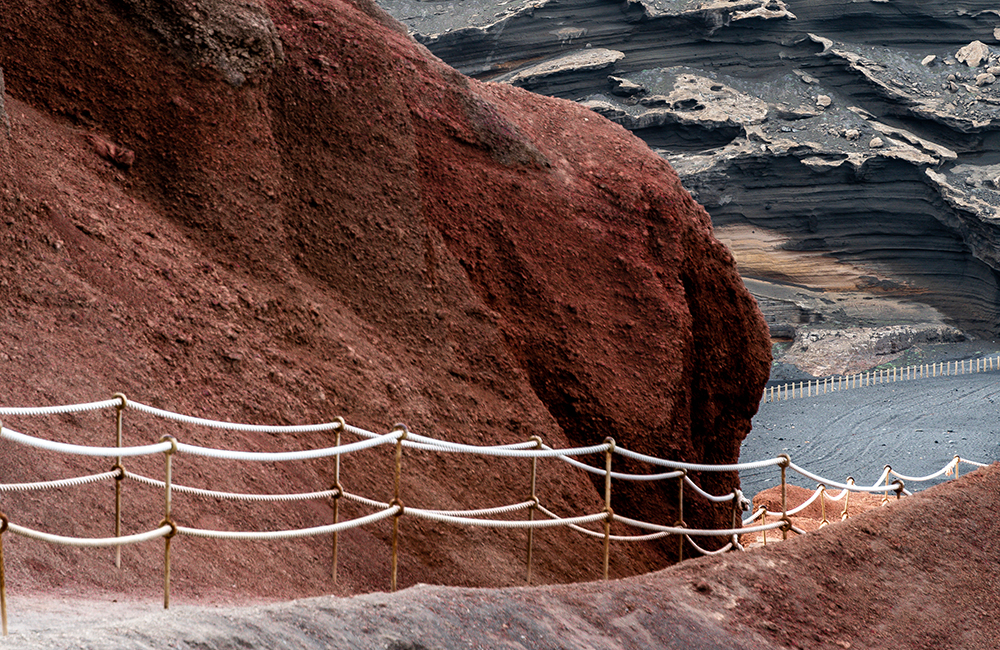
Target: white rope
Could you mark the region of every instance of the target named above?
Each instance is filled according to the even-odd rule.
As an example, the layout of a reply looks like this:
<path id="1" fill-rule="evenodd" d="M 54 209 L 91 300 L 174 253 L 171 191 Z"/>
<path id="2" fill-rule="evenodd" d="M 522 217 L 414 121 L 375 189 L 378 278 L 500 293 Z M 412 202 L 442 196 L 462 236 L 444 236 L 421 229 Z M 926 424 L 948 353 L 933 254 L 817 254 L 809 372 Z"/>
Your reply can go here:
<path id="1" fill-rule="evenodd" d="M 4 427 L 0 427 L 0 437 L 25 445 L 56 452 L 75 455 L 109 457 L 131 457 L 163 453 L 171 448 L 171 442 L 165 442 L 149 445 L 133 447 L 93 447 L 50 441 L 30 436 Z"/>
<path id="2" fill-rule="evenodd" d="M 403 445 L 419 449 L 431 451 L 443 451 L 455 453 L 473 453 L 488 456 L 518 458 L 542 458 L 585 455 L 606 452 L 612 446 L 608 443 L 586 447 L 559 449 L 544 448 L 540 449 L 529 448 L 525 449 L 516 449 L 508 447 L 484 447 L 444 441 L 436 441 L 432 444 L 412 442 L 408 445 L 405 440 Z M 418 437 L 413 434 L 408 434 L 408 438 L 411 436 Z"/>
<path id="3" fill-rule="evenodd" d="M 438 514 L 449 515 L 460 517 L 474 517 L 501 514 L 506 514 L 530 508 L 535 502 L 530 500 L 525 502 L 503 506 L 474 510 L 451 511 L 445 510 L 424 510 L 425 512 Z M 406 512 L 411 512 L 408 507 Z"/>
<path id="4" fill-rule="evenodd" d="M 462 517 L 470 517 L 483 516 L 497 514 L 505 514 L 522 510 L 531 507 L 535 502 L 530 500 L 520 503 L 484 509 L 457 511 L 425 509 L 424 512 Z M 375 500 L 369 499 L 350 493 L 344 492 L 343 497 L 349 500 L 354 501 L 375 508 L 389 508 L 389 504 Z M 406 508 L 406 512 L 410 512 L 411 508 Z"/>
<path id="5" fill-rule="evenodd" d="M 238 500 L 262 502 L 267 501 L 291 501 L 330 498 L 337 494 L 337 490 L 328 490 L 305 493 L 279 494 L 260 494 L 230 493 L 190 487 L 171 483 L 171 491 L 229 500 Z M 125 470 L 125 477 L 146 485 L 159 488 L 166 488 L 166 482 L 140 475 Z"/>
<path id="6" fill-rule="evenodd" d="M 724 536 L 739 535 L 764 531 L 782 527 L 785 523 L 780 521 L 769 524 L 747 527 L 724 529 L 694 529 L 683 527 L 664 526 L 640 521 L 615 514 L 614 520 L 639 528 L 659 531 L 671 534 L 681 534 L 701 536 Z"/>
<path id="7" fill-rule="evenodd" d="M 415 508 L 407 507 L 405 513 L 418 518 L 459 525 L 495 528 L 545 528 L 587 523 L 606 519 L 607 514 L 603 512 L 595 514 L 556 520 L 489 520 L 474 518 L 453 516 L 442 514 L 432 511 Z"/>
<path id="8" fill-rule="evenodd" d="M 962 458 L 964 459 L 960 459 L 960 462 L 965 463 L 966 463 L 979 467 L 988 467 L 989 465 L 990 464 L 972 461 Z"/>
<path id="9" fill-rule="evenodd" d="M 11 492 L 37 490 L 64 488 L 99 482 L 105 480 L 116 477 L 118 473 L 117 469 L 104 473 L 76 478 L 64 479 L 40 482 L 7 484 L 0 484 L 0 492 Z"/>
<path id="10" fill-rule="evenodd" d="M 839 501 L 845 497 L 851 491 L 847 489 L 842 489 L 837 496 L 832 496 L 828 494 L 826 495 L 826 499 L 833 501 Z"/>
<path id="11" fill-rule="evenodd" d="M 351 493 L 344 492 L 343 496 L 347 499 L 359 503 L 375 508 L 382 509 L 390 507 L 388 503 L 370 499 Z"/>
<path id="12" fill-rule="evenodd" d="M 688 535 L 684 535 L 689 544 L 696 550 L 703 555 L 708 556 L 720 555 L 729 551 L 733 548 L 733 542 L 729 542 L 722 548 L 715 551 L 710 551 L 701 547 Z"/>
<path id="13" fill-rule="evenodd" d="M 157 408 L 134 401 L 128 400 L 126 407 L 152 415 L 188 424 L 214 428 L 249 432 L 270 433 L 299 433 L 335 430 L 341 427 L 340 421 L 308 425 L 277 426 L 273 425 L 255 425 L 205 419 L 181 414 Z M 116 398 L 115 403 L 121 403 Z"/>
<path id="14" fill-rule="evenodd" d="M 686 475 L 684 477 L 685 483 L 694 489 L 699 494 L 703 497 L 714 503 L 721 503 L 730 501 L 735 497 L 735 493 L 730 493 L 724 496 L 715 496 L 703 490 Z"/>
<path id="15" fill-rule="evenodd" d="M 393 506 L 387 509 L 377 513 L 339 523 L 300 529 L 273 531 L 220 531 L 200 529 L 178 526 L 176 531 L 187 536 L 217 539 L 246 540 L 267 540 L 286 539 L 334 533 L 370 524 L 395 515 L 401 508 L 397 506 Z"/>
<path id="16" fill-rule="evenodd" d="M 793 463 L 789 463 L 789 467 L 800 474 L 817 482 L 844 490 L 848 490 L 854 492 L 872 492 L 870 493 L 894 491 L 902 486 L 897 483 L 887 485 L 875 485 L 868 487 L 864 486 L 852 485 L 831 481 L 815 474 L 813 474 Z"/>
<path id="17" fill-rule="evenodd" d="M 714 465 L 698 464 L 687 463 L 662 459 L 632 451 L 616 446 L 613 451 L 626 457 L 656 465 L 692 471 L 737 471 L 749 469 L 754 469 L 777 465 L 783 462 L 783 458 L 776 458 L 746 463 Z"/>
<path id="18" fill-rule="evenodd" d="M 883 470 L 882 474 L 879 477 L 872 485 L 877 485 L 883 482 L 890 474 L 892 470 L 890 466 L 886 465 Z"/>
<path id="19" fill-rule="evenodd" d="M 802 511 L 816 500 L 826 490 L 819 486 L 805 502 L 794 508 L 785 512 L 789 516 L 797 514 Z M 782 512 L 773 512 L 768 509 L 767 514 L 781 516 Z M 847 493 L 842 490 L 842 494 Z"/>
<path id="20" fill-rule="evenodd" d="M 610 535 L 609 539 L 613 541 L 621 541 L 628 542 L 645 541 L 662 538 L 670 533 L 658 532 L 649 534 L 632 536 L 616 535 Z M 570 529 L 591 537 L 603 539 L 605 536 L 603 532 L 594 531 L 574 524 L 568 526 Z M 559 520 L 563 519 L 543 506 L 539 505 L 538 510 L 552 519 Z"/>
<path id="21" fill-rule="evenodd" d="M 481 446 L 469 446 L 480 450 L 485 449 L 508 450 L 520 450 L 537 448 L 536 442 L 532 441 L 524 441 L 526 442 L 512 443 L 503 445 Z M 433 445 L 438 445 L 443 441 L 411 432 L 408 432 L 407 441 L 412 440 L 418 442 L 422 442 Z"/>
<path id="22" fill-rule="evenodd" d="M 677 478 L 685 473 L 681 470 L 664 473 L 646 475 L 628 474 L 612 471 L 610 476 L 614 479 L 633 481 L 656 481 Z M 588 465 L 567 456 L 556 456 L 561 460 L 573 466 L 593 474 L 601 476 L 606 476 L 606 470 Z M 553 448 L 543 445 L 543 449 L 551 449 Z"/>
<path id="23" fill-rule="evenodd" d="M 237 460 L 261 462 L 277 462 L 310 459 L 340 455 L 354 452 L 384 444 L 394 442 L 404 433 L 398 430 L 376 437 L 345 445 L 318 449 L 286 452 L 251 452 L 210 448 L 181 443 L 177 443 L 177 451 L 181 453 L 231 460 Z"/>
<path id="24" fill-rule="evenodd" d="M 79 538 L 56 535 L 39 531 L 9 523 L 8 527 L 11 532 L 25 537 L 56 544 L 79 547 L 104 547 L 119 546 L 138 543 L 166 536 L 173 529 L 166 525 L 147 532 L 124 536 L 105 538 Z"/>
<path id="25" fill-rule="evenodd" d="M 958 460 L 954 459 L 941 469 L 934 473 L 923 477 L 913 477 L 901 474 L 892 470 L 889 470 L 893 476 L 894 476 L 905 481 L 920 482 L 931 480 L 945 474 L 950 474 L 958 464 Z"/>
<path id="26" fill-rule="evenodd" d="M 767 514 L 768 511 L 765 507 L 761 506 L 747 519 L 743 519 L 741 523 L 745 527 L 762 516 Z"/>
<path id="27" fill-rule="evenodd" d="M 122 403 L 118 397 L 97 402 L 78 404 L 41 407 L 0 407 L 0 416 L 10 415 L 39 416 L 80 412 L 95 410 L 118 406 Z"/>

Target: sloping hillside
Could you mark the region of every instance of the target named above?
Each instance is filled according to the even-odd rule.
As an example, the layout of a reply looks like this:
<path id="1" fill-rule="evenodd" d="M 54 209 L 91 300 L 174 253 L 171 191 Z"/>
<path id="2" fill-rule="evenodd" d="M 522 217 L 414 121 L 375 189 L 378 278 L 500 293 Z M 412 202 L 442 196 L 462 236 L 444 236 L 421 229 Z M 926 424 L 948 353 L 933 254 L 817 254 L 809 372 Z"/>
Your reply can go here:
<path id="1" fill-rule="evenodd" d="M 766 327 L 727 250 L 713 238 L 708 216 L 681 187 L 674 172 L 635 136 L 574 104 L 464 78 L 414 43 L 400 26 L 368 2 L 114 2 L 86 0 L 70 4 L 0 1 L 1 65 L 5 81 L 0 240 L 0 405 L 33 406 L 102 400 L 119 391 L 142 403 L 224 420 L 276 424 L 320 422 L 343 416 L 351 424 L 382 432 L 403 421 L 415 432 L 479 444 L 520 442 L 537 435 L 552 446 L 599 443 L 609 436 L 635 451 L 702 462 L 734 462 L 767 375 L 770 358 Z M 329 540 L 215 545 L 186 539 L 174 544 L 176 597 L 220 592 L 273 597 L 386 589 L 389 522 L 344 536 L 339 584 L 329 583 Z M 524 535 L 460 529 L 448 533 L 405 519 L 399 582 L 486 586 L 522 584 Z M 457 509 L 516 502 L 528 496 L 529 462 L 478 463 L 452 455 L 412 454 L 407 456 L 401 491 L 409 505 Z M 107 556 L 14 539 L 8 548 L 10 588 L 158 588 L 156 573 L 107 570 Z M 331 463 L 313 462 L 253 469 L 220 462 L 178 466 L 176 482 L 234 492 L 276 493 L 324 489 L 334 481 Z M 2 502 L 12 522 L 66 535 L 101 536 L 109 533 L 110 489 L 104 486 L 51 499 L 17 493 Z M 189 501 L 174 507 L 178 524 L 241 530 L 280 529 L 330 522 L 329 502 L 276 509 Z M 592 549 L 556 532 L 538 539 L 536 582 L 589 580 L 600 574 Z M 115 439 L 111 413 L 5 419 L 4 426 L 58 440 L 107 446 Z M 23 482 L 107 470 L 84 461 L 26 451 L 3 442 L 0 481 Z M 169 428 L 181 441 L 255 451 L 329 446 L 328 432 L 290 436 Z M 546 506 L 563 513 L 604 507 L 598 491 L 577 473 L 556 464 L 541 474 L 538 491 Z M 393 495 L 392 458 L 388 453 L 346 462 L 342 481 L 354 493 L 388 500 Z M 677 519 L 671 487 L 615 488 L 615 511 L 670 524 Z M 127 484 L 125 531 L 147 530 L 161 519 L 161 494 Z M 616 554 L 612 576 L 641 573 L 671 562 L 673 543 Z M 152 420 L 128 416 L 125 435 L 128 444 L 153 442 L 168 429 Z M 126 549 L 123 566 L 159 565 L 159 545 Z M 736 476 L 695 477 L 716 492 L 732 491 Z M 691 526 L 724 523 L 702 510 L 685 514 Z M 153 475 L 158 466 L 128 465 Z"/>

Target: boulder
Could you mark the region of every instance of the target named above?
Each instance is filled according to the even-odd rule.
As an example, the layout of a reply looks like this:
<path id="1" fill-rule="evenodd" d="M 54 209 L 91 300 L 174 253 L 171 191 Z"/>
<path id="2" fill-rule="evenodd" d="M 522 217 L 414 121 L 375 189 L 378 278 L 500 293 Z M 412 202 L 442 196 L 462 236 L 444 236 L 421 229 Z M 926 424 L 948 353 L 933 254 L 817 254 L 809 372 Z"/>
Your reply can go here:
<path id="1" fill-rule="evenodd" d="M 989 57 L 989 48 L 983 42 L 976 40 L 958 50 L 956 54 L 956 58 L 958 62 L 964 63 L 968 66 L 974 68 L 978 67 Z"/>
<path id="2" fill-rule="evenodd" d="M 0 60 L 14 97 L 13 181 L 27 198 L 0 235 L 18 254 L 4 257 L 0 333 L 6 359 L 1 404 L 57 404 L 105 398 L 116 391 L 172 410 L 228 420 L 287 424 L 329 421 L 337 416 L 376 432 L 403 421 L 415 432 L 477 445 L 522 442 L 535 435 L 557 447 L 599 444 L 609 437 L 635 452 L 699 463 L 734 463 L 771 367 L 767 326 L 706 213 L 682 186 L 673 168 L 631 133 L 577 104 L 464 77 L 419 45 L 377 6 L 360 0 L 319 3 L 265 1 L 147 4 L 83 0 L 69 9 L 46 3 L 3 3 Z M 523 584 L 524 532 L 449 530 L 407 518 L 399 583 Z M 258 586 L 273 596 L 308 595 L 329 591 L 329 538 L 300 539 L 282 553 L 248 545 L 232 552 L 186 544 L 178 559 L 192 585 Z M 400 490 L 407 505 L 460 509 L 519 502 L 528 495 L 530 462 L 406 452 Z M 333 481 L 331 463 L 316 462 L 291 470 L 245 471 L 209 464 L 175 479 L 230 491 L 273 493 L 325 489 Z M 177 503 L 177 520 L 229 530 L 298 527 L 303 521 L 329 523 L 329 503 L 261 511 Z M 385 525 L 345 536 L 338 594 L 385 589 L 391 535 Z M 600 511 L 604 481 L 554 461 L 541 463 L 537 496 L 559 514 Z M 540 582 L 590 580 L 601 575 L 589 545 L 558 529 L 537 537 L 535 579 Z M 678 482 L 614 482 L 614 512 L 669 525 L 677 521 Z M 291 437 L 209 430 L 177 433 L 209 446 L 281 450 L 329 446 L 330 434 L 314 431 Z M 11 521 L 70 527 L 102 517 L 104 505 L 84 505 L 50 518 L 47 502 L 16 496 L 3 502 Z M 382 456 L 352 458 L 342 479 L 347 489 L 379 500 L 393 495 L 393 477 Z M 617 553 L 612 576 L 660 568 L 676 555 L 676 539 Z M 589 64 L 602 69 L 621 57 L 610 50 L 588 50 L 533 72 L 540 79 Z M 66 417 L 44 430 L 82 444 L 107 444 L 107 430 Z M 30 543 L 8 580 L 24 580 L 31 566 L 62 566 L 58 550 Z M 693 527 L 729 526 L 731 513 L 690 504 L 683 517 Z M 73 567 L 90 584 L 113 585 L 103 557 L 91 553 Z M 738 488 L 738 475 L 692 473 L 692 479 L 716 494 Z M 6 447 L 0 455 L 0 477 L 21 482 L 30 466 Z M 133 490 L 128 505 L 132 512 L 162 511 L 162 494 Z M 159 435 L 154 423 L 129 418 L 130 443 Z M 54 460 L 45 469 L 59 476 L 79 474 L 72 460 Z M 649 473 L 651 467 L 614 457 L 614 470 Z M 49 586 L 63 585 L 60 570 L 35 579 Z M 239 552 L 239 578 L 224 559 Z M 723 88 L 716 93 L 733 107 L 738 97 Z M 88 79 L 66 87 L 82 68 Z"/>

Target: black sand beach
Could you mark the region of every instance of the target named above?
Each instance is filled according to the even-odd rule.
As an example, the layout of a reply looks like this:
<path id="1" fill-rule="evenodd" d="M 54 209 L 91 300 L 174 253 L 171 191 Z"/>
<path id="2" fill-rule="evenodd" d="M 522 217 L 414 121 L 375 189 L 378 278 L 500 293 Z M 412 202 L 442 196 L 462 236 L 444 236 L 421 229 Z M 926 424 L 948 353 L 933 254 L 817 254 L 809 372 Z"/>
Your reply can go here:
<path id="1" fill-rule="evenodd" d="M 917 477 L 932 474 L 943 467 L 955 456 L 983 463 L 1000 462 L 1000 371 L 903 381 L 803 398 L 763 404 L 753 422 L 753 429 L 742 445 L 741 463 L 774 457 L 781 453 L 789 454 L 793 462 L 814 473 L 834 481 L 844 482 L 849 475 L 860 485 L 875 483 L 886 464 L 901 474 Z M 748 496 L 781 483 L 778 467 L 741 472 L 743 490 Z M 811 488 L 817 487 L 814 481 L 789 470 L 789 483 Z M 922 483 L 910 482 L 905 486 L 912 491 L 924 489 L 951 477 L 943 476 L 938 479 Z M 960 472 L 972 471 L 975 467 L 963 463 Z"/>

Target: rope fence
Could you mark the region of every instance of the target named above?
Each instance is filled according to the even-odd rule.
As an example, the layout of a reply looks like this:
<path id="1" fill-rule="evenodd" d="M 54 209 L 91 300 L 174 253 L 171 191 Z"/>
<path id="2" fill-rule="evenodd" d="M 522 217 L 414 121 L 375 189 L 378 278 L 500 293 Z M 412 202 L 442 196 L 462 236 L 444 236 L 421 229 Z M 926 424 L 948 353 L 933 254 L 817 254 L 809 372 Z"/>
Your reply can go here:
<path id="1" fill-rule="evenodd" d="M 0 511 L 0 613 L 3 635 L 7 636 L 7 604 L 3 548 L 4 534 L 12 534 L 48 543 L 85 548 L 114 547 L 116 566 L 120 568 L 121 546 L 163 539 L 163 602 L 166 610 L 170 603 L 171 540 L 177 536 L 229 540 L 275 540 L 327 535 L 332 538 L 332 580 L 336 584 L 339 533 L 392 518 L 390 589 L 396 591 L 399 553 L 399 520 L 403 515 L 450 525 L 526 531 L 526 583 L 531 584 L 535 529 L 564 527 L 588 537 L 603 539 L 602 577 L 607 580 L 611 543 L 633 543 L 677 536 L 679 560 L 687 548 L 705 556 L 741 549 L 740 536 L 762 532 L 780 530 L 784 540 L 790 532 L 803 533 L 789 519 L 816 500 L 844 501 L 843 515 L 846 519 L 850 492 L 881 492 L 886 504 L 890 493 L 909 495 L 903 482 L 923 482 L 958 473 L 961 462 L 980 467 L 985 465 L 955 457 L 942 469 L 923 478 L 899 474 L 887 466 L 873 486 L 857 486 L 851 478 L 842 484 L 819 476 L 791 462 L 787 454 L 757 462 L 720 465 L 695 464 L 663 459 L 624 449 L 609 438 L 599 445 L 562 449 L 550 448 L 537 437 L 515 444 L 478 446 L 436 439 L 411 432 L 400 423 L 382 435 L 348 425 L 341 417 L 324 424 L 296 426 L 264 426 L 210 420 L 174 413 L 130 401 L 121 393 L 106 401 L 39 408 L 0 408 L 0 416 L 32 417 L 115 409 L 115 447 L 99 447 L 58 442 L 18 432 L 0 424 L 0 439 L 29 448 L 69 455 L 115 459 L 111 470 L 81 477 L 24 483 L 0 483 L 0 494 L 70 488 L 114 480 L 115 490 L 115 532 L 113 537 L 87 538 L 58 535 L 17 524 Z M 424 451 L 522 459 L 531 461 L 530 487 L 527 498 L 505 505 L 465 510 L 443 510 L 404 505 L 401 492 L 404 448 Z M 189 487 L 174 482 L 172 461 L 177 454 L 243 462 L 272 463 L 325 458 L 334 462 L 334 486 L 307 492 L 284 494 L 248 494 Z M 230 501 L 283 502 L 325 499 L 333 502 L 333 522 L 289 530 L 251 531 L 209 530 L 180 525 L 174 521 L 173 493 Z M 122 434 L 124 413 L 130 410 L 186 425 L 265 433 L 333 432 L 337 436 L 333 447 L 277 452 L 262 452 L 219 449 L 180 442 L 168 434 L 154 444 L 125 447 Z M 539 459 L 551 458 L 604 478 L 603 510 L 563 517 L 544 506 L 536 491 Z M 671 527 L 616 515 L 611 506 L 613 481 L 655 481 L 678 481 L 677 521 Z M 775 467 L 781 474 L 782 506 L 780 512 L 759 508 L 746 519 L 742 518 L 753 506 L 740 490 L 716 496 L 702 489 L 689 475 L 695 472 L 730 472 Z M 388 445 L 394 446 L 393 497 L 387 502 L 346 492 L 340 481 L 341 457 Z M 123 535 L 121 485 L 125 480 L 163 491 L 163 517 L 159 524 L 147 530 Z M 693 529 L 684 522 L 685 489 L 732 514 L 729 529 Z M 787 505 L 787 473 L 790 469 L 819 484 L 810 499 L 793 509 Z M 123 459 L 160 456 L 163 462 L 163 479 L 153 478 L 124 469 Z M 615 455 L 651 466 L 651 474 L 627 474 L 612 470 Z M 340 522 L 339 507 L 342 498 L 372 511 L 368 514 Z M 717 550 L 706 549 L 693 538 L 722 537 L 728 542 Z M 593 466 L 577 459 L 582 456 L 602 456 L 603 466 Z M 611 534 L 612 525 L 634 529 L 631 534 Z M 360 440 L 342 445 L 341 434 L 351 434 Z M 830 487 L 841 491 L 836 497 L 825 494 Z M 600 523 L 601 531 L 587 527 Z"/>
<path id="2" fill-rule="evenodd" d="M 882 368 L 854 374 L 833 376 L 805 381 L 792 382 L 765 388 L 761 403 L 782 401 L 816 396 L 833 392 L 873 386 L 901 381 L 962 375 L 1000 370 L 1000 356 L 906 366 L 899 368 Z"/>

